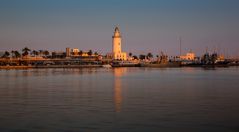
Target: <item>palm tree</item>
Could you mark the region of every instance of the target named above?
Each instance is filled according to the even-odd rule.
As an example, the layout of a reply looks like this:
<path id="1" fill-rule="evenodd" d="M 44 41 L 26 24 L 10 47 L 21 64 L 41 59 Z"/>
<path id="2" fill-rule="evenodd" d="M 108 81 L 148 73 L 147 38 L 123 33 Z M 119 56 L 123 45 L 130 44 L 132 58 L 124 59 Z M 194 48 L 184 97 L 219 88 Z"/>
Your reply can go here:
<path id="1" fill-rule="evenodd" d="M 39 54 L 39 52 L 37 51 L 35 53 L 37 57 Z"/>
<path id="2" fill-rule="evenodd" d="M 138 57 L 135 55 L 132 57 L 136 60 L 138 60 Z"/>
<path id="3" fill-rule="evenodd" d="M 11 52 L 12 59 L 14 55 L 14 53 L 15 51 L 13 49 Z"/>
<path id="4" fill-rule="evenodd" d="M 26 47 L 22 49 L 23 54 L 21 55 L 26 56 L 30 53 L 27 52 L 32 51 L 27 47 Z"/>
<path id="5" fill-rule="evenodd" d="M 43 50 L 39 50 L 39 55 L 42 56 L 43 52 Z"/>
<path id="6" fill-rule="evenodd" d="M 10 55 L 11 54 L 7 51 L 6 50 L 3 56 L 4 58 L 8 58 Z"/>
<path id="7" fill-rule="evenodd" d="M 153 58 L 153 55 L 150 51 L 147 55 L 147 58 Z"/>
<path id="8" fill-rule="evenodd" d="M 21 55 L 18 51 L 14 51 L 15 56 L 16 58 L 20 58 L 21 56 Z"/>
<path id="9" fill-rule="evenodd" d="M 96 52 L 93 54 L 96 56 L 99 54 Z"/>
<path id="10" fill-rule="evenodd" d="M 78 54 L 81 56 L 82 56 L 83 52 L 81 49 Z"/>
<path id="11" fill-rule="evenodd" d="M 146 56 L 141 54 L 139 56 L 140 61 L 141 60 L 145 59 Z"/>
<path id="12" fill-rule="evenodd" d="M 46 50 L 42 53 L 46 56 L 48 56 L 50 54 L 49 51 Z"/>
<path id="13" fill-rule="evenodd" d="M 130 58 L 132 55 L 131 51 L 129 54 Z"/>
<path id="14" fill-rule="evenodd" d="M 159 55 L 156 55 L 157 59 L 158 63 L 159 61 Z"/>
<path id="15" fill-rule="evenodd" d="M 90 56 L 93 54 L 92 50 L 89 50 L 87 54 Z"/>
<path id="16" fill-rule="evenodd" d="M 32 53 L 34 56 L 38 55 L 38 52 L 35 50 L 33 50 Z"/>

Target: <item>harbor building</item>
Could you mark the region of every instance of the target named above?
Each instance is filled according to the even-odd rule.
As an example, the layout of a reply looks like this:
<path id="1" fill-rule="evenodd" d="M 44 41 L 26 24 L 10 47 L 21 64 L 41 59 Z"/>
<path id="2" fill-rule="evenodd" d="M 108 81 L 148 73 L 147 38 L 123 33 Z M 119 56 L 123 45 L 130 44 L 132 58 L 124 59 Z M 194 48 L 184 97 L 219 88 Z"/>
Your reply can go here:
<path id="1" fill-rule="evenodd" d="M 120 31 L 118 27 L 116 27 L 114 33 L 114 35 L 112 37 L 112 55 L 114 60 L 127 60 L 127 56 L 126 52 L 122 52 L 121 47 L 121 43 L 122 45 L 121 40 L 121 36 Z"/>
<path id="2" fill-rule="evenodd" d="M 180 56 L 180 59 L 183 60 L 191 60 L 191 61 L 195 60 L 195 56 L 196 58 L 195 54 L 195 52 L 194 54 L 191 50 L 190 52 L 186 53 L 186 55 L 184 55 Z"/>
<path id="3" fill-rule="evenodd" d="M 73 48 L 72 50 L 73 56 L 79 56 L 79 49 L 77 48 Z"/>
<path id="4" fill-rule="evenodd" d="M 70 57 L 71 56 L 71 52 L 69 47 L 67 47 L 66 50 L 66 57 Z"/>

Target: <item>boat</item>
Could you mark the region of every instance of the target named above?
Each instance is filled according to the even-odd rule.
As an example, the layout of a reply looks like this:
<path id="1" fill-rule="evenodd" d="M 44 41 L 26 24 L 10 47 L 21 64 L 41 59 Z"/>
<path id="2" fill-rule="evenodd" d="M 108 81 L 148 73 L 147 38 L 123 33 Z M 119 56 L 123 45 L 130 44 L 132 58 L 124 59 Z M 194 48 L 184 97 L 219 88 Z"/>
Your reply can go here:
<path id="1" fill-rule="evenodd" d="M 140 66 L 143 67 L 155 67 L 160 68 L 175 67 L 180 67 L 181 65 L 181 61 L 173 61 L 169 60 L 167 55 L 162 52 L 161 51 L 161 55 L 159 57 L 158 56 L 156 61 L 141 61 Z"/>
<path id="2" fill-rule="evenodd" d="M 140 63 L 140 66 L 143 67 L 155 67 L 160 68 L 175 67 L 180 67 L 181 65 L 181 63 L 179 62 L 173 62 L 159 63 L 145 63 L 144 62 Z"/>
<path id="3" fill-rule="evenodd" d="M 109 64 L 105 64 L 103 65 L 102 66 L 102 67 L 106 68 L 110 68 L 113 67 Z"/>
<path id="4" fill-rule="evenodd" d="M 140 66 L 139 62 L 131 61 L 113 61 L 111 64 L 112 67 L 139 67 Z"/>

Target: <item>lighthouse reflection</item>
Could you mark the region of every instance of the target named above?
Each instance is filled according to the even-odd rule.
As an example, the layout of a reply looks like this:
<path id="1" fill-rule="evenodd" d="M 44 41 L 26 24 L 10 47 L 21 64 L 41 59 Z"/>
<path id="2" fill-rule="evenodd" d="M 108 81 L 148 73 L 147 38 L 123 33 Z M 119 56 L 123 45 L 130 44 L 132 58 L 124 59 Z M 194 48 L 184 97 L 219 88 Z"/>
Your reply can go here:
<path id="1" fill-rule="evenodd" d="M 114 100 L 115 108 L 115 112 L 121 112 L 122 106 L 122 100 L 123 102 L 122 97 L 122 77 L 124 73 L 125 73 L 127 69 L 125 68 L 115 68 L 114 71 Z"/>

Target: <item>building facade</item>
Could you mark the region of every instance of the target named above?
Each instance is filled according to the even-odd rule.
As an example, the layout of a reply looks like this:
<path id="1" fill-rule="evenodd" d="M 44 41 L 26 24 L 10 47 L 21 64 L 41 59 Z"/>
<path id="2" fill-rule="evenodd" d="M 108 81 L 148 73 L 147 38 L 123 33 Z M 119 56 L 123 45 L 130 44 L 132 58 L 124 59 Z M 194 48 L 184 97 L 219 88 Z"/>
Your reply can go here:
<path id="1" fill-rule="evenodd" d="M 79 49 L 77 48 L 73 48 L 72 50 L 72 54 L 75 56 L 79 56 Z"/>
<path id="2" fill-rule="evenodd" d="M 127 56 L 126 52 L 122 52 L 121 47 L 121 35 L 118 27 L 116 27 L 114 33 L 114 35 L 112 37 L 112 51 L 113 59 L 116 60 L 127 60 Z"/>
<path id="3" fill-rule="evenodd" d="M 195 52 L 194 54 L 191 50 L 190 52 L 186 53 L 186 55 L 182 56 L 180 56 L 180 59 L 183 60 L 195 60 L 195 56 L 196 58 L 195 54 Z"/>
<path id="4" fill-rule="evenodd" d="M 66 49 L 66 57 L 70 57 L 71 55 L 71 51 L 69 50 L 71 50 L 68 46 Z"/>

